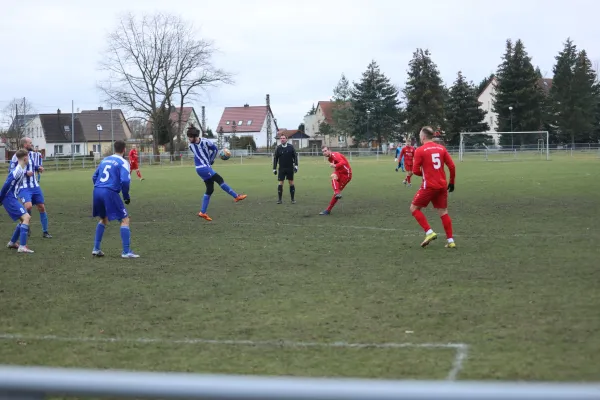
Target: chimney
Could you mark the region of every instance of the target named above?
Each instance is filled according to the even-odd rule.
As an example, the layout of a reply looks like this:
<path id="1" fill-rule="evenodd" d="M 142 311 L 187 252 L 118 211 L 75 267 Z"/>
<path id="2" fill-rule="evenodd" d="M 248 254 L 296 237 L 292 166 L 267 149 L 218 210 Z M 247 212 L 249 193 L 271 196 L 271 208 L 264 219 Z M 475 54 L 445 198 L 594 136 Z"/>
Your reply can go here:
<path id="1" fill-rule="evenodd" d="M 103 107 L 99 106 L 101 107 L 98 107 L 98 111 L 103 111 Z"/>
<path id="2" fill-rule="evenodd" d="M 247 103 L 245 104 L 244 105 L 245 108 L 249 107 L 249 104 Z"/>
<path id="3" fill-rule="evenodd" d="M 61 114 L 61 110 L 59 109 L 57 109 L 57 114 L 60 115 Z"/>

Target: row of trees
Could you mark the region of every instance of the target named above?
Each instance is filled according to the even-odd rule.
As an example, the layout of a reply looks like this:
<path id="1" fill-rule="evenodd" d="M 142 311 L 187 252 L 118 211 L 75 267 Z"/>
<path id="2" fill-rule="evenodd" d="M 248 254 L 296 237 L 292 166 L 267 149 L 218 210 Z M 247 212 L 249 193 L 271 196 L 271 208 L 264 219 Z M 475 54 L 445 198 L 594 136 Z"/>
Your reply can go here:
<path id="1" fill-rule="evenodd" d="M 483 132 L 491 130 L 478 98 L 481 92 L 496 78 L 496 90 L 493 112 L 500 132 L 549 130 L 552 143 L 587 143 L 600 141 L 600 87 L 597 74 L 584 50 L 578 50 L 571 40 L 567 39 L 562 50 L 556 58 L 553 81 L 546 88 L 540 69 L 534 67 L 522 41 L 507 40 L 505 52 L 497 71 L 484 79 L 477 85 L 470 81 L 459 71 L 451 87 L 445 86 L 428 50 L 416 49 L 409 64 L 407 81 L 401 90 L 392 84 L 374 60 L 370 63 L 359 81 L 351 84 L 343 73 L 333 92 L 333 124 L 323 122 L 318 131 L 323 135 L 350 136 L 358 143 L 375 140 L 379 143 L 403 140 L 409 137 L 415 137 L 422 126 L 429 125 L 444 132 L 445 141 L 451 145 L 457 145 L 460 139 L 459 132 Z M 501 136 L 501 145 L 513 145 L 537 143 L 535 135 L 517 135 L 505 134 Z M 489 134 L 465 137 L 471 144 L 491 141 Z M 314 105 L 309 114 L 315 112 Z"/>

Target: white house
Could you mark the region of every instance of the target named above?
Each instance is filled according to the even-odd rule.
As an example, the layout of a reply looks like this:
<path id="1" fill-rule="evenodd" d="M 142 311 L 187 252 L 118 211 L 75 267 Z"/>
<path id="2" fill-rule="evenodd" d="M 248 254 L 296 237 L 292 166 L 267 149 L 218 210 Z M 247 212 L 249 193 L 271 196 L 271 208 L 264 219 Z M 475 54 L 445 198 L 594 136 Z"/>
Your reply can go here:
<path id="1" fill-rule="evenodd" d="M 276 142 L 277 145 L 281 144 L 280 137 L 284 134 L 287 138 L 289 143 L 293 145 L 295 149 L 305 149 L 309 147 L 309 143 L 310 137 L 302 131 L 298 130 L 292 130 L 282 129 L 277 133 Z"/>
<path id="2" fill-rule="evenodd" d="M 74 133 L 72 123 L 72 114 L 62 114 L 60 111 L 55 114 L 40 114 L 31 122 L 35 124 L 32 128 L 39 128 L 37 137 L 35 129 L 32 132 L 34 136 L 32 139 L 34 146 L 38 146 L 40 151 L 44 150 L 46 157 L 64 156 L 85 154 L 86 146 L 86 141 L 79 118 L 74 117 Z"/>
<path id="3" fill-rule="evenodd" d="M 345 147 L 353 144 L 353 139 L 350 137 L 344 137 L 343 135 L 329 136 L 325 136 L 320 133 L 320 124 L 324 122 L 333 127 L 335 127 L 335 122 L 333 118 L 333 114 L 335 102 L 331 101 L 319 101 L 317 105 L 315 114 L 304 116 L 305 132 L 311 138 L 310 143 L 311 147 L 315 146 L 319 147 L 323 144 L 333 147 Z"/>
<path id="4" fill-rule="evenodd" d="M 277 122 L 269 106 L 250 106 L 246 104 L 242 107 L 226 107 L 217 126 L 215 134 L 223 133 L 226 141 L 234 134 L 238 137 L 252 136 L 257 148 L 266 148 L 269 143 L 272 147 L 275 143 L 275 137 L 278 131 Z M 267 121 L 268 122 L 267 114 L 270 113 L 271 127 L 271 137 L 268 141 Z"/>

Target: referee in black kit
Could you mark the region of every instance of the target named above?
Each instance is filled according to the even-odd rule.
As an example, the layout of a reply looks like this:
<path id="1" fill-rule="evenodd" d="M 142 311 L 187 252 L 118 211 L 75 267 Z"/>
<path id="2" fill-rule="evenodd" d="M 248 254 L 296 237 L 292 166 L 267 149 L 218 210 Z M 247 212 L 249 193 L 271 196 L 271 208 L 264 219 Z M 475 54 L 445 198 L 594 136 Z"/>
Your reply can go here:
<path id="1" fill-rule="evenodd" d="M 298 171 L 298 157 L 293 145 L 287 143 L 287 137 L 285 134 L 281 134 L 280 138 L 281 144 L 276 147 L 273 159 L 273 173 L 278 176 L 278 200 L 277 204 L 282 204 L 283 185 L 286 178 L 289 183 L 290 195 L 292 204 L 295 204 L 295 198 L 294 173 Z M 279 173 L 278 175 L 277 168 L 278 163 L 279 165 Z"/>

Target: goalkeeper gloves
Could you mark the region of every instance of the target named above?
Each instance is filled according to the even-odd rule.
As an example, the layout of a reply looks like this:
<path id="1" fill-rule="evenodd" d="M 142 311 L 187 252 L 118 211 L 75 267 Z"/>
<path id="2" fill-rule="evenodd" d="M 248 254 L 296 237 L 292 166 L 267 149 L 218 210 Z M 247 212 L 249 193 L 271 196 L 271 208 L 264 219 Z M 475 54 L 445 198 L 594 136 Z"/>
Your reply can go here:
<path id="1" fill-rule="evenodd" d="M 294 171 L 297 172 L 298 172 L 298 166 L 296 166 L 298 165 L 294 166 Z"/>
<path id="2" fill-rule="evenodd" d="M 454 185 L 455 184 L 451 183 L 448 186 L 448 190 L 449 192 L 453 192 L 454 190 Z"/>
<path id="3" fill-rule="evenodd" d="M 274 176 L 275 175 L 277 175 L 277 171 L 275 168 L 273 171 Z"/>
<path id="4" fill-rule="evenodd" d="M 128 198 L 129 199 L 125 199 L 124 202 L 126 205 L 130 204 L 130 199 Z"/>

